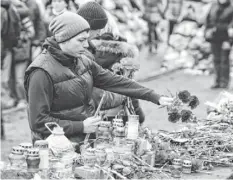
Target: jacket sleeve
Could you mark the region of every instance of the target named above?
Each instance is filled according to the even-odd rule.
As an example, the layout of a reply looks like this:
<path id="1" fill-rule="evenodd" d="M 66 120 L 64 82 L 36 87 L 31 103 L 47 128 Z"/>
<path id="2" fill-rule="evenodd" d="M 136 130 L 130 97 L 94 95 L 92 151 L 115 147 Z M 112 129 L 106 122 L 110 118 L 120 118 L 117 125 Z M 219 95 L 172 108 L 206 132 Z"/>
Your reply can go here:
<path id="1" fill-rule="evenodd" d="M 94 86 L 108 91 L 113 92 L 127 96 L 133 98 L 140 99 L 153 102 L 154 103 L 159 105 L 159 101 L 160 95 L 157 94 L 152 90 L 143 86 L 132 80 L 115 74 L 109 71 L 104 69 L 93 61 L 92 62 L 92 66 L 91 68 L 93 76 L 94 82 Z"/>
<path id="2" fill-rule="evenodd" d="M 42 70 L 35 70 L 30 76 L 28 81 L 29 85 L 28 93 L 29 115 L 29 122 L 31 130 L 35 132 L 40 133 L 44 135 L 49 135 L 50 133 L 45 126 L 45 123 L 50 122 L 55 122 L 59 124 L 60 126 L 64 128 L 65 135 L 69 137 L 69 136 L 77 134 L 83 132 L 83 122 L 81 121 L 73 121 L 55 118 L 50 115 L 51 111 L 51 106 L 53 98 L 53 86 L 52 81 L 48 75 Z"/>
<path id="3" fill-rule="evenodd" d="M 120 106 L 123 102 L 125 98 L 122 95 L 114 93 L 107 91 L 105 91 L 106 95 L 103 101 L 103 105 L 101 106 L 101 110 L 106 110 L 114 108 Z M 94 88 L 93 90 L 92 97 L 94 101 L 95 105 L 95 107 L 98 107 L 99 104 L 104 92 L 104 90 L 98 88 Z"/>

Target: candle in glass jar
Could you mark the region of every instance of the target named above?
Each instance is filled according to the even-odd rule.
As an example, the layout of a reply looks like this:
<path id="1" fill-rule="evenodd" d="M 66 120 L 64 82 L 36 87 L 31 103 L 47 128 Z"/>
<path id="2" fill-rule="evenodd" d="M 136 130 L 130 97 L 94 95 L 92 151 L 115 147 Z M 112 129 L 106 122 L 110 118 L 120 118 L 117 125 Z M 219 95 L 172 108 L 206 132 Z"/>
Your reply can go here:
<path id="1" fill-rule="evenodd" d="M 183 163 L 183 167 L 182 172 L 186 174 L 191 174 L 191 172 L 192 162 L 189 160 L 184 160 Z"/>
<path id="2" fill-rule="evenodd" d="M 22 144 L 18 145 L 24 149 L 24 155 L 27 155 L 27 150 L 33 148 L 33 147 L 32 143 L 20 143 Z"/>
<path id="3" fill-rule="evenodd" d="M 40 161 L 39 168 L 42 169 L 48 169 L 49 167 L 49 153 L 48 142 L 45 140 L 37 140 L 34 145 L 34 147 L 39 149 L 39 153 Z"/>
<path id="4" fill-rule="evenodd" d="M 139 135 L 138 131 L 139 127 L 139 116 L 137 115 L 129 115 L 128 118 L 128 125 L 127 138 L 130 139 L 137 139 L 138 137 L 138 133 Z"/>
<path id="5" fill-rule="evenodd" d="M 28 152 L 26 160 L 29 173 L 30 172 L 38 172 L 39 170 L 40 159 L 39 154 L 39 149 L 35 148 L 32 148 L 27 151 Z"/>
<path id="6" fill-rule="evenodd" d="M 16 147 L 12 147 L 12 150 L 9 156 L 9 159 L 11 167 L 9 168 L 16 170 L 22 169 L 25 162 L 24 150 L 23 148 L 19 146 L 14 146 Z"/>

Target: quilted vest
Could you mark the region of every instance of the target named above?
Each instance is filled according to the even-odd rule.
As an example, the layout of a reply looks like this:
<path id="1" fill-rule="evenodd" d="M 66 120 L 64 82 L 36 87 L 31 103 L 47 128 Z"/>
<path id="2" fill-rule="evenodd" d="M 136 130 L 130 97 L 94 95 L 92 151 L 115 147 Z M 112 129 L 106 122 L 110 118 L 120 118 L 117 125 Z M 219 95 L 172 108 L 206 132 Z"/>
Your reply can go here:
<path id="1" fill-rule="evenodd" d="M 88 117 L 92 116 L 95 110 L 94 103 L 91 97 L 93 86 L 93 80 L 91 72 L 91 59 L 82 59 L 84 60 L 79 59 L 77 64 L 72 70 L 64 66 L 59 62 L 53 58 L 47 50 L 44 50 L 41 55 L 36 58 L 27 69 L 25 75 L 25 88 L 27 93 L 28 87 L 27 80 L 31 72 L 38 68 L 43 70 L 48 73 L 52 80 L 54 89 L 54 94 L 53 101 L 50 114 L 53 117 L 66 120 L 77 121 L 82 121 Z"/>

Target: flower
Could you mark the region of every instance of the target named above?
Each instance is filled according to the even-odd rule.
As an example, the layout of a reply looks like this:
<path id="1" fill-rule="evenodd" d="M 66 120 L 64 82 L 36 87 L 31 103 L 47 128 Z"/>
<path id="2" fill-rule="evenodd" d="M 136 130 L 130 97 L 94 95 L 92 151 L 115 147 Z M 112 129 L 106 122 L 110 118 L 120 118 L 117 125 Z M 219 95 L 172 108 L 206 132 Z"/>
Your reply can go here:
<path id="1" fill-rule="evenodd" d="M 200 103 L 198 98 L 196 96 L 192 96 L 190 97 L 190 101 L 188 105 L 190 107 L 192 108 L 190 109 L 195 109 Z"/>
<path id="2" fill-rule="evenodd" d="M 182 91 L 181 90 L 178 94 L 179 99 L 184 103 L 188 103 L 190 100 L 190 93 L 186 90 Z"/>
<path id="3" fill-rule="evenodd" d="M 182 122 L 186 122 L 190 120 L 192 116 L 192 111 L 188 110 L 182 110 L 181 113 L 181 118 Z"/>
<path id="4" fill-rule="evenodd" d="M 169 120 L 171 122 L 175 123 L 179 121 L 181 116 L 178 112 L 171 112 L 173 113 L 169 113 L 168 121 Z"/>

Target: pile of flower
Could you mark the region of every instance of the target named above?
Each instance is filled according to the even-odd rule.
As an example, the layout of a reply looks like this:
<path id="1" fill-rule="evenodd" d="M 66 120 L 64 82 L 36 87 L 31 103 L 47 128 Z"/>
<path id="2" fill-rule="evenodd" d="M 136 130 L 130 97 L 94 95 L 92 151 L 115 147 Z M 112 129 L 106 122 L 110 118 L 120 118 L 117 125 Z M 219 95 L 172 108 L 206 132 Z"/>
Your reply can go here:
<path id="1" fill-rule="evenodd" d="M 233 166 L 233 158 L 232 154 L 233 150 L 233 134 L 232 130 L 233 126 L 223 126 L 223 124 L 219 124 L 217 125 L 209 121 L 205 121 L 201 122 L 199 120 L 198 124 L 187 124 L 184 128 L 179 131 L 173 132 L 159 131 L 158 133 L 154 134 L 147 128 L 144 129 L 144 133 L 146 138 L 152 145 L 153 149 L 155 152 L 155 165 L 160 166 L 171 165 L 174 159 L 189 160 L 192 162 L 192 172 L 198 172 L 204 170 L 210 170 L 217 166 L 225 167 L 229 167 Z"/>
<path id="2" fill-rule="evenodd" d="M 233 94 L 226 92 L 221 92 L 218 97 L 214 102 L 206 102 L 206 104 L 208 107 L 209 114 L 207 118 L 207 119 L 215 121 L 220 122 L 220 121 L 228 123 L 233 124 Z"/>
<path id="3" fill-rule="evenodd" d="M 168 115 L 169 116 L 168 119 L 169 121 L 175 123 L 179 121 L 180 120 L 183 122 L 194 122 L 197 120 L 195 116 L 191 110 L 195 109 L 199 104 L 199 100 L 196 95 L 192 95 L 186 90 L 182 91 L 180 91 L 174 98 L 172 105 L 171 105 L 167 107 Z"/>

